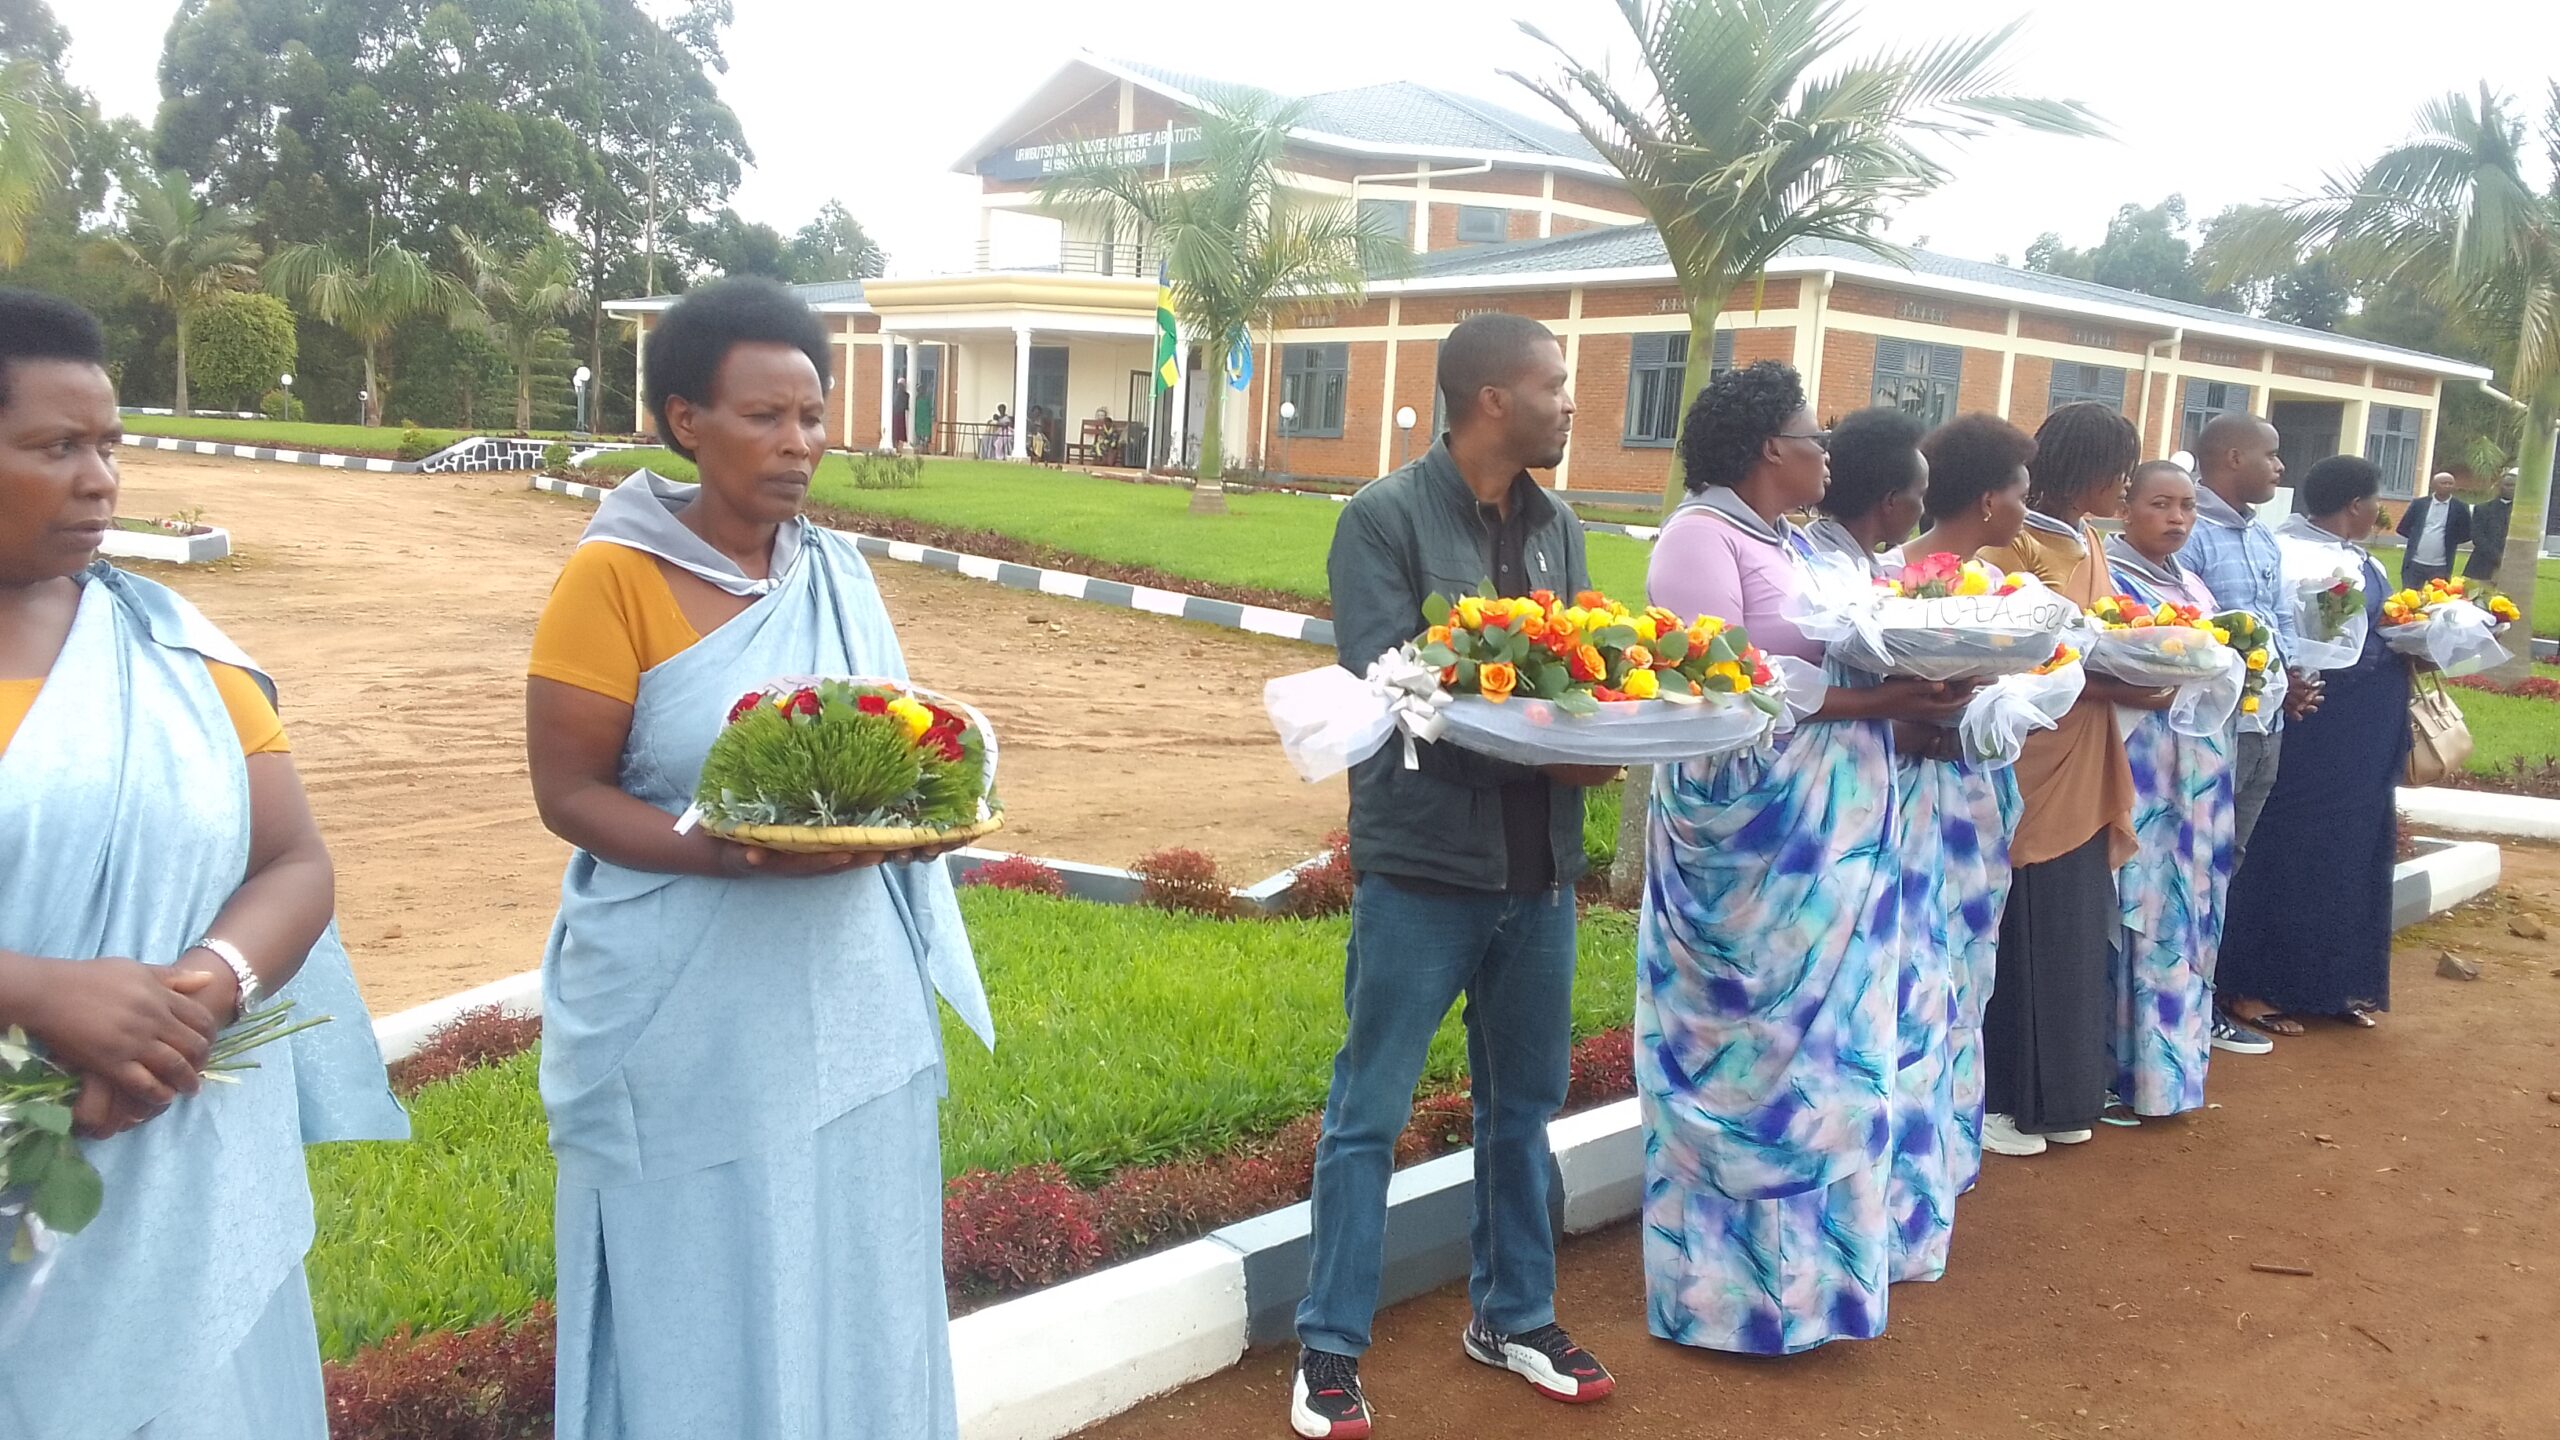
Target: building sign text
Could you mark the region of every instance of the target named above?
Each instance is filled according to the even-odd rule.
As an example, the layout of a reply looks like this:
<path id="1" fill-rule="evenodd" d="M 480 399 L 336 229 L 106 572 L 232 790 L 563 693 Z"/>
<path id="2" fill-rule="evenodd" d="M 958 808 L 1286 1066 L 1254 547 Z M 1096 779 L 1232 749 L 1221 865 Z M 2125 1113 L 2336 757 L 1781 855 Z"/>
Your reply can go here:
<path id="1" fill-rule="evenodd" d="M 1166 129 L 1026 145 L 994 152 L 981 159 L 976 169 L 983 178 L 994 180 L 1025 180 L 1046 178 L 1091 166 L 1125 167 L 1162 166 L 1168 164 L 1168 143 L 1171 147 L 1170 164 L 1198 159 L 1203 152 L 1202 129 L 1195 124 Z"/>

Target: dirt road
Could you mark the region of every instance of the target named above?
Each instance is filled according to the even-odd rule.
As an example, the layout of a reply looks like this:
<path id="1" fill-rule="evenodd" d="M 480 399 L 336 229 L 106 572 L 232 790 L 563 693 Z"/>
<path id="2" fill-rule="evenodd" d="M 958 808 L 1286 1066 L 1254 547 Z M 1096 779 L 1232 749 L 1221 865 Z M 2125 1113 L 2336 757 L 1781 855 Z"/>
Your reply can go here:
<path id="1" fill-rule="evenodd" d="M 2324 1021 L 2267 1057 L 2215 1057 L 2209 1093 L 2217 1107 L 2189 1119 L 2099 1131 L 2095 1142 L 2030 1160 L 1993 1159 L 1983 1183 L 1961 1202 L 1950 1274 L 1936 1284 L 1895 1288 L 1886 1337 L 1771 1362 L 1688 1351 L 1647 1337 L 1633 1225 L 1570 1243 L 1562 1259 L 1559 1316 L 1620 1376 L 1619 1394 L 1597 1407 L 1560 1407 L 1459 1356 L 1464 1288 L 1428 1296 L 1382 1316 L 1364 1376 L 1383 1440 L 2029 1440 L 2333 1440 L 2546 1440 L 2560 1433 L 2560 946 L 2509 933 L 2520 912 L 2560 933 L 2560 851 L 2510 849 L 2503 892 L 2400 937 L 2394 969 L 2394 1010 L 2369 1034 Z M 1086 1433 L 1088 1440 L 1284 1436 L 1289 1346 Z M 2478 982 L 2437 979 L 2435 957 L 2447 947 L 2484 965 Z M 2309 1278 L 2253 1272 L 2253 1261 L 2310 1269 Z"/>
<path id="2" fill-rule="evenodd" d="M 380 476 L 127 450 L 121 513 L 150 518 L 193 507 L 232 532 L 238 557 L 215 568 L 137 566 L 185 592 L 277 677 L 296 759 L 339 864 L 341 917 L 369 1002 L 379 1014 L 533 967 L 539 960 L 567 850 L 538 824 L 522 764 L 523 664 L 537 612 L 593 507 L 528 492 L 521 477 Z M 886 561 L 876 571 L 917 680 L 980 704 L 1002 736 L 1008 850 L 1118 866 L 1165 845 L 1189 845 L 1215 855 L 1237 883 L 1249 883 L 1315 851 L 1344 814 L 1342 785 L 1306 786 L 1286 767 L 1260 708 L 1263 680 L 1323 661 L 1311 647 L 1016 591 Z"/>

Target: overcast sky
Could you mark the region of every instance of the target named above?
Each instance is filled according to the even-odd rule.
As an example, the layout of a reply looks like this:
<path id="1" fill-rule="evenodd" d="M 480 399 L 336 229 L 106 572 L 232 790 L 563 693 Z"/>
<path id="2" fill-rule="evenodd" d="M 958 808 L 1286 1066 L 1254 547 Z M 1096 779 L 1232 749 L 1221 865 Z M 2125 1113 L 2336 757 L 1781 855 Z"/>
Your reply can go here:
<path id="1" fill-rule="evenodd" d="M 963 151 L 1079 47 L 1294 93 L 1412 78 L 1541 115 L 1542 102 L 1499 75 L 1503 68 L 1545 69 L 1544 53 L 1509 22 L 1526 16 L 1585 56 L 1625 50 L 1614 6 L 1601 0 L 1304 0 L 1278 5 L 1135 5 L 1009 0 L 737 0 L 724 89 L 759 160 L 735 201 L 744 215 L 791 231 L 830 197 L 841 198 L 906 272 L 964 259 L 975 240 L 974 181 L 950 172 Z M 1974 258 L 2018 257 L 2041 231 L 2092 244 L 2117 205 L 2183 192 L 2196 215 L 2309 186 L 2401 137 L 2421 100 L 2484 80 L 2528 101 L 2535 115 L 2560 62 L 2560 6 L 2517 0 L 2437 0 L 2421 6 L 2340 0 L 2159 0 L 2132 6 L 2057 0 L 1930 0 L 1924 4 L 1869 4 L 1856 49 L 1992 28 L 2025 14 L 2029 27 L 2014 48 L 2017 90 L 2086 101 L 2116 128 L 2116 141 L 1994 139 L 1953 156 L 1957 183 L 1896 219 L 1896 239 Z M 149 116 L 157 104 L 158 43 L 178 0 L 53 0 L 74 38 L 71 73 L 112 111 Z"/>

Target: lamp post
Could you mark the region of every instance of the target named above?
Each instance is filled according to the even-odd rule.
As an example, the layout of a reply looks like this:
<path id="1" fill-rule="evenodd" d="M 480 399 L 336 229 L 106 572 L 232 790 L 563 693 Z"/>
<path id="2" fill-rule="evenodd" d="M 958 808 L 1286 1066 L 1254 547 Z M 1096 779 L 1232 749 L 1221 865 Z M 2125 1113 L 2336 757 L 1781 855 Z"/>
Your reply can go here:
<path id="1" fill-rule="evenodd" d="M 573 435 L 578 438 L 589 438 L 588 409 L 588 393 L 593 374 L 589 367 L 582 365 L 577 368 L 572 377 L 576 395 L 576 423 Z"/>
<path id="2" fill-rule="evenodd" d="M 1410 434 L 1418 419 L 1416 409 L 1410 405 L 1399 407 L 1395 414 L 1395 423 L 1399 431 L 1399 438 L 1397 459 L 1399 467 L 1406 463 L 1409 447 Z"/>
<path id="3" fill-rule="evenodd" d="M 359 414 L 359 423 L 367 423 L 372 420 L 369 390 L 359 389 L 357 397 Z"/>
<path id="4" fill-rule="evenodd" d="M 1283 400 L 1278 410 L 1280 442 L 1276 472 L 1280 475 L 1286 476 L 1286 443 L 1292 431 L 1297 409 L 1293 401 Z"/>
<path id="5" fill-rule="evenodd" d="M 293 375 L 288 372 L 279 375 L 279 386 L 284 398 L 281 408 L 283 413 L 273 418 L 288 422 L 293 419 L 291 390 L 293 383 Z"/>

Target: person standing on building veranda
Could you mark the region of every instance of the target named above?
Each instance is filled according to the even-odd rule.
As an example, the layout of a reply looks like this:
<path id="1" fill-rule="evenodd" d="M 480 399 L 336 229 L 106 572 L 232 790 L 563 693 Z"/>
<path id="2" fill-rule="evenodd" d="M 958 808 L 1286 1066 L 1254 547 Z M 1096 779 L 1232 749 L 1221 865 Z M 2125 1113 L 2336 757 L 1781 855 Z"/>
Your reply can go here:
<path id="1" fill-rule="evenodd" d="M 1303 1437 L 1367 1437 L 1371 1422 L 1358 1375 L 1378 1300 L 1393 1145 L 1406 1123 L 1431 1039 L 1452 1004 L 1464 996 L 1477 1137 L 1467 1355 L 1521 1375 L 1546 1396 L 1576 1403 L 1606 1397 L 1614 1380 L 1555 1323 L 1547 1126 L 1566 1096 L 1576 938 L 1574 882 L 1583 874 L 1583 787 L 1611 779 L 1610 767 L 1520 767 L 1440 744 L 1422 744 L 1416 770 L 1392 744 L 1351 772 L 1350 835 L 1355 884 L 1345 986 L 1346 1038 L 1337 1056 L 1315 1164 L 1309 1290 L 1296 1318 L 1303 1350 L 1292 1387 L 1291 1425 Z M 1449 429 L 1425 456 L 1366 487 L 1343 508 L 1327 564 L 1340 664 L 1357 673 L 1422 629 L 1428 594 L 1575 592 L 1588 585 L 1580 521 L 1528 473 L 1560 464 L 1574 413 L 1561 346 L 1542 324 L 1502 313 L 1462 322 L 1441 345 L 1437 373 Z"/>
<path id="2" fill-rule="evenodd" d="M 2473 516 L 2470 505 L 2455 497 L 2455 478 L 2450 472 L 2439 472 L 2431 478 L 2429 493 L 2410 502 L 2396 529 L 2408 544 L 2400 576 L 2402 586 L 2416 590 L 2432 580 L 2450 579 L 2456 552 L 2473 538 Z"/>
<path id="3" fill-rule="evenodd" d="M 2226 412 L 2207 423 L 2196 442 L 2199 488 L 2195 529 L 2175 558 L 2197 576 L 2225 609 L 2247 609 L 2273 633 L 2278 660 L 2289 661 L 2298 634 L 2274 535 L 2253 510 L 2273 499 L 2284 472 L 2277 429 L 2259 417 Z M 2260 710 L 2240 717 L 2233 759 L 2234 833 L 2231 868 L 2236 875 L 2279 769 L 2284 724 L 2316 709 L 2321 699 L 2318 679 L 2280 666 L 2272 667 Z M 2217 1011 L 2210 1043 L 2214 1049 L 2241 1054 L 2265 1053 L 2273 1043 L 2230 1022 L 2252 1019 L 2246 1011 Z"/>
<path id="4" fill-rule="evenodd" d="M 2495 497 L 2474 508 L 2472 519 L 2473 549 L 2464 566 L 2464 577 L 2494 585 L 2502 565 L 2517 481 L 2517 472 L 2511 468 L 2499 477 Z"/>

